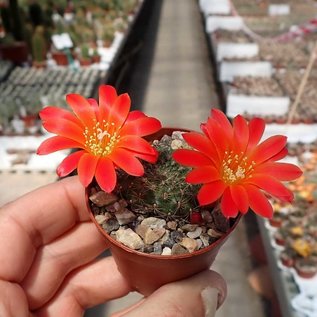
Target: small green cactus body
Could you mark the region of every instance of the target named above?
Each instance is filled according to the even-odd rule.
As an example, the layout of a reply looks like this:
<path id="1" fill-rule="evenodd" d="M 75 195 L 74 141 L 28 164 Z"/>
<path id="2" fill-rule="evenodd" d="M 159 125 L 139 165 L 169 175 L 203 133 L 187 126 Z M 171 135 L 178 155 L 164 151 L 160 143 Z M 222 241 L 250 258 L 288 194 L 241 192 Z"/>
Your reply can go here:
<path id="1" fill-rule="evenodd" d="M 124 174 L 119 174 L 119 191 L 121 196 L 128 201 L 132 209 L 137 212 L 163 216 L 172 219 L 180 217 L 185 219 L 189 216 L 191 211 L 198 209 L 195 198 L 198 191 L 198 186 L 191 185 L 185 182 L 185 178 L 190 168 L 182 167 L 172 159 L 172 153 L 177 148 L 182 148 L 187 146 L 179 135 L 173 133 L 173 137 L 165 136 L 159 141 L 154 141 L 153 145 L 159 152 L 159 157 L 157 163 L 153 164 L 148 163 L 144 163 L 145 173 L 143 177 L 134 177 Z"/>
<path id="2" fill-rule="evenodd" d="M 43 62 L 46 58 L 46 42 L 44 36 L 44 28 L 41 26 L 37 26 L 34 34 L 32 37 L 32 50 L 33 60 L 37 62 Z"/>

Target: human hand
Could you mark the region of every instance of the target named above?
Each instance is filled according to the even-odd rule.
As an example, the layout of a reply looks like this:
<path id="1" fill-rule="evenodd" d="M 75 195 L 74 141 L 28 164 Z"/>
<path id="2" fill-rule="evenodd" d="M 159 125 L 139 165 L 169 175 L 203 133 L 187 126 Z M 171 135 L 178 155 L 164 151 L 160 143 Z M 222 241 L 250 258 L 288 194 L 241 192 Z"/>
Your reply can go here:
<path id="1" fill-rule="evenodd" d="M 75 317 L 82 316 L 85 309 L 115 298 L 119 298 L 129 293 L 131 289 L 124 277 L 119 273 L 112 257 L 95 259 L 108 247 L 90 219 L 86 207 L 84 189 L 76 177 L 71 177 L 41 188 L 22 197 L 17 200 L 2 207 L 0 213 L 0 317 L 53 317 L 60 316 Z M 216 272 L 206 271 L 191 278 L 163 286 L 151 295 L 125 310 L 114 315 L 131 317 L 136 316 L 213 316 L 218 300 L 221 305 L 226 295 L 226 286 L 224 281 Z"/>

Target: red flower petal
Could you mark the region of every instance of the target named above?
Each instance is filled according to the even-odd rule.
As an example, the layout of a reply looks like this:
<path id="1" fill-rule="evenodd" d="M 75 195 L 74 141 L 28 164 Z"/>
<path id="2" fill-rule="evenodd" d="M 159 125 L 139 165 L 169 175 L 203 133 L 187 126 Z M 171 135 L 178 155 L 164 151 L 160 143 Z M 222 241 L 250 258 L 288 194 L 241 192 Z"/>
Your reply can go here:
<path id="1" fill-rule="evenodd" d="M 286 147 L 285 146 L 282 150 L 275 155 L 271 157 L 269 161 L 278 161 L 286 157 L 288 153 L 288 151 Z"/>
<path id="2" fill-rule="evenodd" d="M 246 121 L 241 115 L 237 115 L 234 119 L 233 121 L 234 141 L 235 141 L 233 144 L 235 152 L 241 153 L 240 152 L 245 152 L 249 139 L 249 130 L 248 125 Z"/>
<path id="3" fill-rule="evenodd" d="M 249 123 L 249 139 L 248 148 L 251 149 L 255 147 L 260 141 L 263 135 L 265 128 L 265 122 L 263 119 L 259 118 L 253 118 Z"/>
<path id="4" fill-rule="evenodd" d="M 200 189 L 197 196 L 198 201 L 200 205 L 208 205 L 212 203 L 218 199 L 223 193 L 226 187 L 226 185 L 221 181 L 216 181 L 206 184 L 204 184 Z"/>
<path id="5" fill-rule="evenodd" d="M 255 172 L 253 173 L 254 177 L 257 173 L 261 174 L 272 175 L 276 178 L 281 181 L 288 181 L 293 180 L 301 176 L 302 172 L 299 167 L 295 165 L 287 163 L 273 162 L 268 162 L 258 166 L 257 165 Z"/>
<path id="6" fill-rule="evenodd" d="M 240 185 L 232 185 L 234 186 L 230 186 L 230 188 L 231 196 L 235 204 L 241 213 L 245 214 L 248 210 L 249 208 L 248 195 L 244 187 Z"/>
<path id="7" fill-rule="evenodd" d="M 220 179 L 219 171 L 215 168 L 211 166 L 203 166 L 192 170 L 192 171 L 187 174 L 186 178 L 186 182 L 193 184 L 207 183 L 215 181 Z"/>
<path id="8" fill-rule="evenodd" d="M 293 199 L 293 193 L 288 189 L 280 182 L 275 178 L 269 175 L 263 174 L 262 175 L 258 174 L 259 175 L 255 175 L 248 179 L 248 183 L 255 185 L 264 190 L 271 195 L 280 199 L 284 201 L 291 202 Z"/>
<path id="9" fill-rule="evenodd" d="M 82 151 L 77 151 L 72 153 L 65 158 L 60 164 L 57 168 L 57 173 L 59 177 L 63 177 L 66 176 L 72 172 L 76 169 L 79 161 L 83 154 L 86 153 L 85 151 L 81 150 Z"/>
<path id="10" fill-rule="evenodd" d="M 257 146 L 251 159 L 258 163 L 260 163 L 270 159 L 275 155 L 281 151 L 285 146 L 288 139 L 284 136 L 279 135 L 275 135 L 267 139 Z"/>
<path id="11" fill-rule="evenodd" d="M 127 173 L 133 176 L 142 176 L 144 173 L 144 169 L 142 165 L 138 159 L 134 156 L 134 153 L 122 148 L 118 148 L 114 150 L 114 152 L 109 155 L 109 157 L 116 165 Z"/>
<path id="12" fill-rule="evenodd" d="M 120 134 L 123 135 L 132 135 L 145 136 L 156 132 L 161 128 L 161 124 L 160 121 L 155 118 L 149 117 L 144 117 L 142 118 L 141 118 L 126 122 L 126 123 L 122 128 Z"/>
<path id="13" fill-rule="evenodd" d="M 95 114 L 99 111 L 99 107 L 97 101 L 93 98 L 88 98 L 87 100 L 93 109 L 94 109 L 95 113 Z"/>
<path id="14" fill-rule="evenodd" d="M 128 116 L 126 122 L 132 121 L 137 119 L 147 117 L 143 112 L 138 110 L 133 110 L 135 111 L 131 111 Z"/>
<path id="15" fill-rule="evenodd" d="M 186 149 L 177 149 L 172 155 L 173 159 L 178 163 L 182 165 L 193 167 L 197 167 L 209 165 L 213 165 L 211 161 L 208 157 L 201 153 L 197 151 Z"/>
<path id="16" fill-rule="evenodd" d="M 114 123 L 116 127 L 121 127 L 122 125 L 126 120 L 128 116 L 131 104 L 131 101 L 129 95 L 125 93 L 117 97 L 116 101 L 115 102 L 111 108 L 110 107 L 109 114 L 107 120 L 108 122 L 113 123 Z"/>
<path id="17" fill-rule="evenodd" d="M 101 85 L 99 88 L 99 99 L 100 117 L 103 118 L 107 118 L 109 113 L 112 106 L 115 102 L 117 98 L 117 93 L 115 88 L 109 85 Z"/>
<path id="18" fill-rule="evenodd" d="M 87 187 L 91 182 L 94 176 L 99 158 L 88 153 L 84 153 L 86 154 L 82 155 L 79 161 L 77 169 L 78 175 L 80 180 L 84 187 Z"/>
<path id="19" fill-rule="evenodd" d="M 227 188 L 226 188 L 223 194 L 221 201 L 221 210 L 224 216 L 228 218 L 231 217 L 236 217 L 238 213 L 238 209 L 233 200 L 229 187 Z"/>
<path id="20" fill-rule="evenodd" d="M 218 122 L 223 129 L 228 139 L 229 139 L 232 137 L 233 133 L 233 129 L 231 124 L 227 117 L 223 112 L 218 109 L 212 109 L 211 112 L 212 117 Z"/>
<path id="21" fill-rule="evenodd" d="M 37 150 L 37 154 L 40 155 L 50 154 L 50 153 L 61 150 L 75 148 L 80 148 L 82 145 L 76 141 L 59 136 L 54 136 L 47 139 L 42 142 Z"/>
<path id="22" fill-rule="evenodd" d="M 134 157 L 139 158 L 143 160 L 153 164 L 156 163 L 156 162 L 158 158 L 158 153 L 155 149 L 155 154 L 153 155 L 142 153 L 133 153 Z"/>
<path id="23" fill-rule="evenodd" d="M 68 94 L 66 97 L 66 101 L 70 107 L 71 107 L 75 114 L 81 121 L 85 126 L 90 127 L 95 124 L 94 120 L 96 120 L 95 112 L 88 101 L 85 98 L 78 94 Z"/>
<path id="24" fill-rule="evenodd" d="M 110 159 L 103 157 L 104 158 L 100 158 L 96 168 L 95 178 L 100 187 L 105 191 L 109 193 L 112 192 L 116 185 L 117 179 L 115 168 L 112 161 Z"/>
<path id="25" fill-rule="evenodd" d="M 43 109 L 39 112 L 39 115 L 43 122 L 44 121 L 54 121 L 62 119 L 65 119 L 81 127 L 83 127 L 83 125 L 81 121 L 74 115 L 69 111 L 68 110 L 52 106 L 48 106 Z"/>
<path id="26" fill-rule="evenodd" d="M 272 217 L 273 213 L 273 209 L 271 204 L 264 194 L 257 187 L 250 185 L 246 185 L 245 188 L 248 194 L 250 208 L 257 214 L 263 217 L 270 218 Z"/>
<path id="27" fill-rule="evenodd" d="M 196 132 L 190 132 L 188 133 L 184 133 L 183 136 L 184 140 L 191 146 L 200 152 L 201 152 L 207 156 L 216 164 L 219 160 L 217 151 L 213 143 L 203 134 Z"/>
<path id="28" fill-rule="evenodd" d="M 50 132 L 61 136 L 70 139 L 72 139 L 82 144 L 85 142 L 84 138 L 83 131 L 79 126 L 72 122 L 68 120 L 64 119 L 53 120 L 43 122 L 43 126 L 46 130 Z"/>
<path id="29" fill-rule="evenodd" d="M 157 154 L 156 153 L 155 149 L 145 140 L 141 137 L 132 135 L 127 135 L 129 136 L 124 136 L 118 141 L 117 146 L 119 149 L 120 147 L 125 148 L 131 151 L 148 154 L 153 155 Z"/>

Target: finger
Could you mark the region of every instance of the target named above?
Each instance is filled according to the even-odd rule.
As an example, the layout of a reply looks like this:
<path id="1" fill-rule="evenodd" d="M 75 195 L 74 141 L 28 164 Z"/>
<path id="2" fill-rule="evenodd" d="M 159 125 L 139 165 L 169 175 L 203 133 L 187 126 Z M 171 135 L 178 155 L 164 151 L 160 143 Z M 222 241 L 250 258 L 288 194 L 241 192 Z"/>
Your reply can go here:
<path id="1" fill-rule="evenodd" d="M 226 284 L 222 277 L 218 273 L 211 271 L 205 271 L 188 279 L 168 284 L 167 284 L 159 289 L 147 298 L 139 303 L 135 304 L 132 309 L 130 308 L 113 315 L 112 317 L 118 317 L 123 316 L 127 317 L 164 316 L 179 316 L 194 317 L 213 316 L 217 306 L 217 302 L 219 299 L 219 305 L 221 305 L 226 296 Z"/>
<path id="2" fill-rule="evenodd" d="M 71 273 L 65 281 L 61 289 L 50 302 L 36 312 L 36 317 L 50 317 L 61 316 L 76 317 L 80 316 L 85 308 L 91 307 L 105 302 L 109 300 L 122 297 L 129 293 L 131 289 L 127 282 L 118 271 L 115 263 L 112 257 L 107 257 L 85 266 Z"/>
<path id="3" fill-rule="evenodd" d="M 30 270 L 21 284 L 27 295 L 31 310 L 41 306 L 49 300 L 55 293 L 62 283 L 66 275 L 74 269 L 91 261 L 97 257 L 106 247 L 104 240 L 96 231 L 94 224 L 88 222 L 79 224 L 74 227 L 65 234 L 60 237 L 49 244 L 39 248 Z"/>
<path id="4" fill-rule="evenodd" d="M 0 272 L 0 278 L 17 282 L 21 281 L 30 267 L 36 252 L 36 248 L 53 240 L 74 226 L 77 221 L 86 221 L 89 217 L 86 208 L 84 189 L 79 182 L 77 177 L 70 177 L 59 182 L 43 187 L 28 194 L 15 201 L 4 206 L 0 210 L 0 241 L 4 241 L 0 245 L 0 259 L 5 255 L 5 261 L 1 261 Z"/>

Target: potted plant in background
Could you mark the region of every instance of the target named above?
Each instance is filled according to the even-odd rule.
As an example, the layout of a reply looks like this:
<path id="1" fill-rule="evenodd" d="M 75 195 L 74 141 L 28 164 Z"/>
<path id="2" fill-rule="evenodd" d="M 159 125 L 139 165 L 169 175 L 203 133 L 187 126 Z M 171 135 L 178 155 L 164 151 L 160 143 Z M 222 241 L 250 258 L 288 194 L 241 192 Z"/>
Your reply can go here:
<path id="1" fill-rule="evenodd" d="M 64 159 L 57 169 L 58 176 L 63 177 L 77 169 L 80 181 L 86 189 L 87 203 L 91 218 L 106 239 L 120 271 L 135 289 L 147 295 L 163 284 L 190 276 L 210 267 L 222 245 L 236 226 L 241 217 L 250 208 L 260 216 L 271 218 L 274 211 L 266 195 L 290 202 L 294 194 L 280 182 L 295 179 L 301 175 L 301 170 L 295 165 L 277 162 L 287 155 L 286 136 L 273 136 L 260 143 L 265 127 L 264 119 L 253 118 L 249 123 L 240 115 L 233 119 L 232 125 L 220 110 L 212 109 L 211 115 L 201 127 L 202 132 L 189 131 L 182 128 L 162 128 L 158 119 L 146 116 L 142 111 L 130 111 L 130 97 L 126 94 L 118 96 L 114 87 L 102 85 L 99 90 L 99 103 L 93 99 L 87 99 L 77 94 L 68 94 L 66 100 L 74 113 L 55 107 L 46 107 L 40 113 L 44 128 L 56 135 L 43 142 L 38 149 L 38 154 L 46 154 L 63 149 L 74 148 L 80 149 Z"/>

